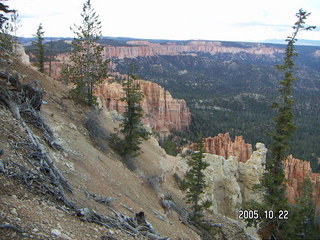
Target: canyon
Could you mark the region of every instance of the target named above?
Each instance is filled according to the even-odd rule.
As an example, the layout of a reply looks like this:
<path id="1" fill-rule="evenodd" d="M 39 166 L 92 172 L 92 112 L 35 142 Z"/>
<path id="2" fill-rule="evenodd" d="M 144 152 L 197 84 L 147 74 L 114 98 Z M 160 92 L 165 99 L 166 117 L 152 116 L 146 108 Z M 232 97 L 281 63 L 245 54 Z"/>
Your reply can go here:
<path id="1" fill-rule="evenodd" d="M 224 46 L 224 42 L 214 41 L 195 41 L 183 42 L 183 44 L 176 42 L 167 42 L 164 44 L 157 43 L 144 40 L 137 40 L 135 41 L 127 41 L 125 46 L 121 46 L 104 45 L 104 49 L 103 53 L 106 58 L 114 59 L 115 58 L 119 59 L 143 57 L 147 57 L 159 55 L 177 56 L 178 55 L 188 55 L 195 56 L 199 53 L 208 53 L 212 54 L 225 53 L 235 54 L 242 53 L 246 53 L 254 55 L 264 55 L 272 58 L 277 54 L 285 52 L 283 49 L 275 47 L 269 47 L 263 44 L 257 43 L 239 43 L 239 47 L 231 46 Z M 60 77 L 60 70 L 63 64 L 69 62 L 70 53 L 66 52 L 64 53 L 60 53 L 55 55 L 51 63 L 51 77 L 56 79 Z M 47 71 L 49 71 L 49 62 L 45 63 Z M 28 53 L 33 60 L 35 58 L 34 54 Z M 111 65 L 111 70 L 115 67 Z M 69 42 L 65 44 L 71 44 Z"/>
<path id="2" fill-rule="evenodd" d="M 159 43 L 147 41 L 128 41 L 125 46 L 117 46 L 105 45 L 104 50 L 105 56 L 112 59 L 115 58 L 123 59 L 127 58 L 148 57 L 158 55 L 196 55 L 201 52 L 205 52 L 213 55 L 217 53 L 227 53 L 234 54 L 245 53 L 263 56 L 273 57 L 278 56 L 283 53 L 283 49 L 258 43 L 239 43 L 228 46 L 222 42 L 198 41 L 191 41 L 182 43 L 173 42 Z M 143 107 L 147 114 L 144 123 L 150 125 L 155 131 L 160 131 L 160 135 L 164 136 L 168 135 L 171 130 L 180 130 L 187 129 L 190 123 L 190 111 L 186 109 L 185 102 L 178 100 L 175 102 L 170 93 L 151 83 L 146 84 L 142 83 L 141 87 L 145 95 L 145 99 L 143 103 Z M 311 172 L 310 162 L 297 159 L 292 157 L 288 157 L 284 164 L 286 176 L 289 180 L 287 184 L 287 195 L 290 202 L 293 203 L 295 198 L 300 195 L 303 179 L 308 175 L 314 184 L 314 196 L 317 206 L 320 206 L 320 196 L 319 174 Z M 252 146 L 244 141 L 243 137 L 239 136 L 233 141 L 231 141 L 229 134 L 220 134 L 214 137 L 209 137 L 205 139 L 205 151 L 209 153 L 218 155 L 226 159 L 236 155 L 239 162 L 246 163 L 250 158 L 253 153 Z M 123 94 L 120 89 L 120 85 L 113 83 L 105 83 L 105 86 L 101 85 L 97 91 L 100 100 L 104 109 L 111 111 L 115 110 L 122 113 L 124 109 L 123 103 L 119 100 Z M 52 64 L 52 76 L 56 78 L 59 77 L 59 73 L 62 63 L 68 61 L 68 54 L 58 54 Z M 320 57 L 320 50 L 313 51 L 313 56 Z M 195 145 L 190 147 L 195 149 Z M 110 69 L 114 69 L 113 65 Z"/>
<path id="3" fill-rule="evenodd" d="M 186 104 L 185 100 L 181 99 L 174 99 L 170 93 L 159 85 L 158 84 L 143 80 L 138 80 L 137 82 L 140 86 L 144 98 L 141 104 L 145 114 L 143 120 L 144 124 L 149 125 L 153 131 L 158 131 L 161 138 L 170 135 L 172 130 L 179 131 L 185 130 L 189 128 L 191 121 L 191 114 L 189 109 Z M 102 84 L 96 87 L 95 94 L 98 98 L 103 109 L 107 111 L 116 111 L 120 114 L 124 112 L 125 108 L 125 102 L 120 100 L 125 96 L 121 83 L 113 82 L 114 77 L 110 77 L 109 79 L 105 79 Z M 61 78 L 61 70 L 64 63 L 69 63 L 69 54 L 60 54 L 55 56 L 55 60 L 51 62 L 51 77 L 55 79 Z M 124 77 L 123 75 L 113 72 L 112 76 Z M 46 69 L 49 70 L 49 63 L 45 62 Z"/>

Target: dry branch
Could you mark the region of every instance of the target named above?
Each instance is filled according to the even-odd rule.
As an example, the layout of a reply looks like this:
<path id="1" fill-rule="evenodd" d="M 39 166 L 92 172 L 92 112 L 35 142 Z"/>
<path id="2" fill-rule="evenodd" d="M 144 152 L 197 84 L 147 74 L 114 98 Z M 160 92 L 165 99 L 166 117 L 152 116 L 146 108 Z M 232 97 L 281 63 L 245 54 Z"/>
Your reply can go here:
<path id="1" fill-rule="evenodd" d="M 0 225 L 0 229 L 10 229 L 19 233 L 23 233 L 23 231 L 13 225 L 9 224 L 2 224 L 4 225 Z"/>
<path id="2" fill-rule="evenodd" d="M 107 206 L 109 206 L 110 203 L 115 201 L 117 199 L 110 197 L 105 197 L 94 194 L 93 193 L 85 192 L 88 198 L 90 198 L 98 202 Z"/>
<path id="3" fill-rule="evenodd" d="M 21 84 L 18 78 L 15 78 L 7 74 L 7 78 L 15 89 L 11 90 L 0 87 L 0 101 L 6 104 L 9 109 L 13 115 L 20 123 L 25 130 L 31 142 L 37 150 L 40 157 L 43 162 L 40 163 L 47 169 L 48 173 L 54 181 L 59 185 L 61 184 L 65 187 L 70 191 L 72 191 L 72 187 L 64 177 L 55 165 L 53 161 L 45 149 L 45 148 L 29 127 L 21 115 L 23 109 L 27 109 L 31 112 L 33 117 L 41 124 L 42 128 L 43 129 L 39 129 L 43 131 L 49 135 L 53 135 L 50 129 L 44 122 L 40 114 L 36 113 L 36 109 L 39 110 L 42 102 L 43 92 L 38 89 L 38 85 L 36 82 L 36 87 L 32 87 L 32 84 Z M 6 73 L 1 73 L 3 77 Z"/>

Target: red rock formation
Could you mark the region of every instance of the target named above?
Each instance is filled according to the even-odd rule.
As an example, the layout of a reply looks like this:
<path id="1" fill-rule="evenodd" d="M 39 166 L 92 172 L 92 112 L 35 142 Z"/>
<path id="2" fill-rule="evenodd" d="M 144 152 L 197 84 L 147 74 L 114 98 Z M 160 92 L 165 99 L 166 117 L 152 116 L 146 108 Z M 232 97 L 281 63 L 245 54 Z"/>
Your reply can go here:
<path id="1" fill-rule="evenodd" d="M 61 74 L 60 72 L 62 68 L 62 66 L 66 63 L 70 63 L 70 54 L 68 53 L 63 53 L 65 54 L 60 54 L 56 56 L 54 56 L 54 60 L 51 63 L 51 72 L 50 76 L 55 79 L 57 79 L 59 78 Z M 45 62 L 45 71 L 49 73 L 49 62 Z"/>
<path id="2" fill-rule="evenodd" d="M 320 208 L 320 173 L 312 173 L 311 167 L 309 161 L 304 161 L 294 158 L 290 155 L 284 162 L 285 176 L 288 181 L 287 184 L 287 196 L 290 203 L 295 203 L 295 198 L 300 196 L 304 180 L 307 177 L 309 177 L 314 185 L 313 195 L 317 208 Z"/>
<path id="3" fill-rule="evenodd" d="M 218 53 L 237 53 L 244 52 L 252 54 L 261 55 L 273 55 L 284 51 L 281 49 L 271 47 L 267 47 L 261 44 L 258 44 L 249 48 L 232 47 L 228 47 L 222 46 L 221 42 L 199 41 L 192 41 L 187 44 L 182 45 L 173 43 L 165 44 L 164 45 L 155 43 L 151 43 L 147 41 L 131 41 L 127 44 L 134 44 L 134 46 L 105 46 L 104 53 L 106 57 L 129 58 L 135 58 L 140 56 L 144 57 L 148 56 L 161 55 L 180 55 L 193 53 L 200 52 L 205 52 L 213 54 Z"/>
<path id="4" fill-rule="evenodd" d="M 144 123 L 149 124 L 152 128 L 160 133 L 160 136 L 165 136 L 169 135 L 171 130 L 181 131 L 189 127 L 191 120 L 191 114 L 184 100 L 178 99 L 173 99 L 170 93 L 157 84 L 147 81 L 139 80 L 138 82 L 144 95 L 144 98 L 142 103 L 142 107 L 145 113 Z M 109 111 L 115 110 L 121 113 L 125 110 L 125 103 L 120 100 L 125 94 L 120 84 L 115 82 L 111 83 L 106 81 L 96 89 L 96 94 L 102 103 L 103 107 Z"/>
<path id="5" fill-rule="evenodd" d="M 242 136 L 239 136 L 235 137 L 235 141 L 233 142 L 232 142 L 228 132 L 224 134 L 219 133 L 218 136 L 205 138 L 204 140 L 204 144 L 205 152 L 222 156 L 227 159 L 231 156 L 236 156 L 238 157 L 238 161 L 242 162 L 246 162 L 250 157 L 252 153 L 252 145 L 250 144 L 245 143 L 245 142 Z M 189 148 L 194 149 L 196 148 L 196 144 L 192 144 Z"/>
<path id="6" fill-rule="evenodd" d="M 320 173 L 313 173 L 309 161 L 304 161 L 294 158 L 291 154 L 284 162 L 285 178 L 288 180 L 286 184 L 287 186 L 287 195 L 289 202 L 293 204 L 296 198 L 300 196 L 304 180 L 307 176 L 310 178 L 314 186 L 313 196 L 317 208 L 320 209 Z M 231 156 L 238 156 L 238 161 L 245 162 L 249 159 L 252 153 L 252 148 L 251 144 L 246 144 L 242 136 L 236 137 L 234 142 L 232 142 L 228 133 L 224 134 L 219 133 L 218 136 L 206 138 L 204 140 L 205 148 L 205 152 L 206 152 L 222 156 L 226 159 Z M 188 147 L 191 149 L 196 149 L 197 145 L 193 143 Z"/>

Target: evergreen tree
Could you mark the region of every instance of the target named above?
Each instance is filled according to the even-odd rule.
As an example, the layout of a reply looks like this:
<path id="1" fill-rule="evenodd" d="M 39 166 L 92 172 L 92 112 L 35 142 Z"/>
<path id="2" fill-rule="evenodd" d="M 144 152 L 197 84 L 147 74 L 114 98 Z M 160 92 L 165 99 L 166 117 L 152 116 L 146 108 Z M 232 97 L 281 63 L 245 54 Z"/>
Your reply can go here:
<path id="1" fill-rule="evenodd" d="M 8 8 L 10 7 L 0 2 L 0 28 L 2 31 L 4 23 L 8 21 L 10 19 L 4 14 L 11 13 L 15 12 L 16 11 Z M 2 2 L 4 1 L 2 0 L 1 0 Z"/>
<path id="2" fill-rule="evenodd" d="M 102 26 L 98 16 L 92 7 L 90 0 L 86 0 L 83 6 L 83 12 L 81 13 L 82 21 L 82 25 L 79 26 L 75 25 L 71 29 L 76 35 L 72 43 L 73 49 L 70 58 L 72 63 L 68 64 L 63 67 L 62 74 L 69 78 L 72 83 L 76 85 L 72 92 L 76 98 L 90 106 L 96 104 L 96 99 L 93 95 L 94 86 L 102 82 L 102 81 L 107 75 L 107 66 L 108 60 L 103 60 L 103 47 L 96 42 L 101 38 L 101 28 Z"/>
<path id="3" fill-rule="evenodd" d="M 210 207 L 212 202 L 207 201 L 203 203 L 200 203 L 201 198 L 201 194 L 203 194 L 205 189 L 207 186 L 205 178 L 203 171 L 210 165 L 202 159 L 204 158 L 203 151 L 204 153 L 203 147 L 203 143 L 201 139 L 198 143 L 198 151 L 193 153 L 191 157 L 188 161 L 188 165 L 190 168 L 186 174 L 185 178 L 183 182 L 183 187 L 187 192 L 186 196 L 187 202 L 192 204 L 192 213 L 189 220 L 195 221 L 199 221 L 203 215 L 202 210 Z"/>
<path id="4" fill-rule="evenodd" d="M 49 60 L 48 58 L 49 62 L 49 71 L 48 73 L 51 78 L 52 71 L 52 67 L 53 53 L 53 47 L 52 38 L 50 39 L 49 48 L 49 52 L 48 56 Z"/>
<path id="5" fill-rule="evenodd" d="M 286 239 L 291 235 L 292 227 L 297 238 L 297 230 L 294 225 L 289 224 L 293 222 L 298 223 L 299 219 L 293 220 L 293 208 L 291 208 L 285 195 L 286 191 L 285 178 L 283 166 L 283 162 L 288 155 L 288 150 L 291 148 L 289 142 L 294 133 L 296 128 L 293 122 L 294 118 L 292 110 L 294 102 L 292 95 L 293 82 L 296 80 L 294 76 L 295 66 L 295 59 L 298 54 L 295 49 L 294 45 L 297 40 L 297 34 L 302 30 L 310 30 L 315 27 L 305 27 L 305 21 L 310 14 L 300 9 L 296 16 L 298 19 L 293 28 L 293 34 L 287 38 L 287 45 L 283 64 L 277 66 L 277 69 L 283 72 L 284 78 L 280 83 L 280 97 L 278 101 L 273 103 L 273 108 L 277 110 L 277 115 L 274 119 L 275 125 L 274 133 L 272 133 L 272 143 L 270 151 L 270 158 L 267 159 L 266 166 L 266 171 L 261 180 L 260 189 L 264 190 L 263 199 L 263 203 L 259 204 L 255 202 L 247 203 L 245 208 L 258 209 L 261 215 L 266 210 L 271 211 L 275 214 L 278 214 L 280 210 L 288 210 L 289 214 L 288 218 L 292 220 L 268 218 L 263 217 L 260 226 L 260 233 L 263 239 Z M 247 222 L 256 222 L 261 219 L 250 220 Z"/>
<path id="6" fill-rule="evenodd" d="M 123 89 L 125 92 L 125 96 L 121 100 L 126 102 L 125 112 L 121 115 L 123 115 L 123 119 L 119 131 L 124 137 L 121 141 L 119 137 L 115 142 L 116 146 L 115 147 L 121 155 L 122 155 L 127 159 L 134 157 L 139 153 L 140 149 L 140 145 L 143 139 L 149 139 L 150 133 L 145 129 L 141 120 L 144 114 L 143 110 L 141 106 L 141 102 L 143 98 L 143 95 L 140 89 L 140 85 L 134 81 L 138 78 L 133 75 L 134 68 L 132 66 L 127 80 L 123 82 Z"/>
<path id="7" fill-rule="evenodd" d="M 301 195 L 298 199 L 296 199 L 297 206 L 296 213 L 296 218 L 293 219 L 299 219 L 299 222 L 295 224 L 296 228 L 296 232 L 300 232 L 301 234 L 300 235 L 301 239 L 318 239 L 316 238 L 320 236 L 320 231 L 319 226 L 316 222 L 315 209 L 315 203 L 313 200 L 313 185 L 309 177 L 307 177 L 304 181 L 302 188 Z M 293 236 L 291 237 L 295 237 L 297 236 Z"/>
<path id="8" fill-rule="evenodd" d="M 42 24 L 40 23 L 37 30 L 36 35 L 34 35 L 36 38 L 36 40 L 32 42 L 32 43 L 35 48 L 36 55 L 38 62 L 39 71 L 43 73 L 44 73 L 44 53 L 45 55 L 43 40 L 44 42 L 44 33 Z"/>
<path id="9" fill-rule="evenodd" d="M 8 9 L 10 8 L 6 5 L 2 3 L 0 3 L 0 47 L 2 51 L 6 51 L 11 53 L 13 50 L 13 43 L 14 45 L 16 39 L 11 35 L 15 32 L 15 26 L 13 21 L 15 20 L 14 16 L 17 16 L 16 10 Z M 7 15 L 7 14 L 11 14 L 10 20 Z"/>

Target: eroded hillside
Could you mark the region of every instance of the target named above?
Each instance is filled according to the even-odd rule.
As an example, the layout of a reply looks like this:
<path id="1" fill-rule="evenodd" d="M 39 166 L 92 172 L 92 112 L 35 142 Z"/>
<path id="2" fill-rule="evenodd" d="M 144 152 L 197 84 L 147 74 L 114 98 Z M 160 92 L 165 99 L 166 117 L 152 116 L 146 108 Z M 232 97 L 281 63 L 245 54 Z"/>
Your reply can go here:
<path id="1" fill-rule="evenodd" d="M 97 112 L 75 103 L 69 96 L 68 88 L 61 83 L 40 73 L 28 65 L 22 64 L 20 60 L 1 54 L 1 70 L 0 87 L 1 92 L 0 111 L 1 116 L 0 141 L 1 154 L 0 159 L 0 229 L 1 239 L 142 239 L 146 236 L 150 239 L 200 239 L 199 232 L 187 222 L 185 216 L 187 209 L 184 199 L 184 194 L 178 187 L 173 176 L 180 161 L 187 161 L 182 157 L 174 157 L 166 155 L 165 151 L 159 147 L 158 143 L 153 137 L 142 144 L 142 154 L 138 156 L 134 163 L 136 169 L 134 172 L 127 169 L 120 157 L 108 147 L 108 137 L 119 124 L 115 116 L 107 112 Z M 221 231 L 217 239 L 250 239 L 241 224 L 236 221 L 222 216 L 218 212 L 214 215 L 208 214 L 208 220 L 218 225 Z M 143 212 L 147 222 L 140 225 L 135 214 Z M 36 95 L 29 94 L 31 90 L 36 90 Z"/>
<path id="2" fill-rule="evenodd" d="M 81 208 L 90 208 L 102 215 L 111 216 L 115 214 L 107 207 L 90 199 L 88 193 L 115 199 L 110 205 L 115 211 L 131 217 L 136 213 L 143 211 L 147 219 L 160 235 L 173 238 L 182 237 L 188 239 L 198 239 L 197 234 L 180 222 L 177 217 L 166 217 L 163 209 L 157 196 L 144 176 L 136 174 L 128 170 L 122 163 L 119 156 L 108 148 L 101 151 L 99 147 L 93 143 L 88 130 L 84 127 L 84 123 L 90 111 L 83 106 L 75 104 L 68 96 L 68 90 L 60 83 L 39 73 L 31 68 L 22 64 L 16 59 L 2 56 L 1 60 L 4 64 L 1 71 L 13 76 L 19 75 L 22 83 L 28 83 L 37 80 L 44 92 L 44 96 L 40 114 L 53 133 L 55 142 L 61 146 L 63 150 L 55 150 L 46 143 L 42 132 L 31 124 L 26 123 L 44 148 L 53 163 L 60 171 L 72 188 L 72 193 L 66 190 L 64 191 L 68 200 Z M 124 230 L 103 227 L 93 223 L 89 224 L 80 220 L 75 211 L 67 207 L 60 201 L 56 199 L 42 183 L 41 177 L 47 180 L 43 184 L 52 184 L 45 171 L 37 160 L 37 156 L 32 155 L 32 145 L 21 121 L 16 119 L 5 104 L 1 101 L 1 134 L 0 149 L 4 152 L 1 156 L 1 223 L 15 226 L 25 233 L 22 235 L 10 228 L 0 231 L 5 231 L 5 239 L 15 239 L 32 237 L 38 239 L 64 238 L 69 239 L 99 239 L 103 236 L 112 236 L 116 239 L 134 239 L 130 234 L 124 234 Z M 107 132 L 117 126 L 109 115 L 100 116 L 101 129 Z M 151 159 L 166 158 L 166 156 L 158 146 L 154 146 Z M 7 79 L 1 78 L 1 87 L 5 90 L 13 87 L 7 85 Z M 30 176 L 25 171 L 31 171 Z M 153 145 L 145 142 L 146 146 Z"/>

